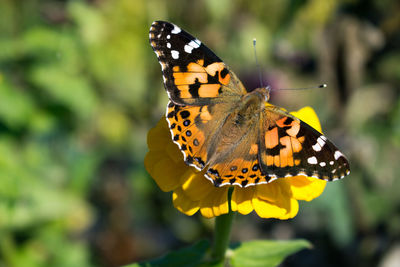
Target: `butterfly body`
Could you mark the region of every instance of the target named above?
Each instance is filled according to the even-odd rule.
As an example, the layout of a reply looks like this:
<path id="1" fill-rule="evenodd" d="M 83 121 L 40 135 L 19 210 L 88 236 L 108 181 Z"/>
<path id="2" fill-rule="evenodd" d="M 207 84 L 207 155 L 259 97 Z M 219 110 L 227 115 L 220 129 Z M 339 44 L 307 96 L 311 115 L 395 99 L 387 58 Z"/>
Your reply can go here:
<path id="1" fill-rule="evenodd" d="M 269 88 L 261 88 L 248 92 L 234 73 L 209 49 L 200 41 L 173 24 L 156 20 L 151 26 L 149 36 L 151 45 L 157 56 L 163 72 L 164 84 L 170 100 L 167 106 L 166 116 L 173 140 L 179 147 L 187 164 L 205 172 L 205 177 L 213 182 L 215 186 L 234 185 L 244 187 L 267 183 L 279 178 L 301 175 L 332 181 L 349 174 L 349 165 L 347 160 L 339 150 L 324 136 L 312 127 L 278 107 L 267 102 L 269 98 Z"/>

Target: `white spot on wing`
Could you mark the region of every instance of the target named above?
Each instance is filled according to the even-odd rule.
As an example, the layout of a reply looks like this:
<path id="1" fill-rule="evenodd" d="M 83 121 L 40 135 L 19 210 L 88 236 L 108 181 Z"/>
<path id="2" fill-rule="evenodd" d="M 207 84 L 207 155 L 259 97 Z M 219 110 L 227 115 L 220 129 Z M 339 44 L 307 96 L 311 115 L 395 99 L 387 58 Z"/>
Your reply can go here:
<path id="1" fill-rule="evenodd" d="M 171 44 L 169 43 L 167 43 L 167 48 L 171 48 Z"/>
<path id="2" fill-rule="evenodd" d="M 318 136 L 317 142 L 316 144 L 312 146 L 313 150 L 319 152 L 317 151 L 321 151 L 322 147 L 326 144 L 325 143 L 326 138 L 324 136 L 320 136 L 319 138 Z"/>
<path id="3" fill-rule="evenodd" d="M 320 151 L 321 151 L 322 148 L 320 144 L 317 142 L 316 144 L 312 146 L 313 150 L 317 152 Z"/>
<path id="4" fill-rule="evenodd" d="M 321 136 L 317 139 L 317 142 L 322 148 L 325 144 L 325 140 L 327 139 L 323 136 Z"/>
<path id="5" fill-rule="evenodd" d="M 316 157 L 314 156 L 309 158 L 308 157 L 307 162 L 310 164 L 317 164 L 318 162 Z"/>
<path id="6" fill-rule="evenodd" d="M 181 30 L 178 26 L 174 25 L 174 29 L 170 32 L 173 34 L 177 34 L 181 32 Z"/>
<path id="7" fill-rule="evenodd" d="M 175 50 L 171 50 L 171 55 L 173 59 L 178 59 L 179 57 L 179 52 Z"/>
<path id="8" fill-rule="evenodd" d="M 185 52 L 190 54 L 192 52 L 193 48 L 192 46 L 186 45 L 184 47 Z"/>
<path id="9" fill-rule="evenodd" d="M 332 165 L 334 164 L 334 161 L 330 161 L 329 164 Z"/>
<path id="10" fill-rule="evenodd" d="M 201 41 L 197 39 L 193 40 L 188 44 L 194 48 L 199 48 L 201 44 Z"/>
<path id="11" fill-rule="evenodd" d="M 185 53 L 186 52 L 190 54 L 191 53 L 193 49 L 199 48 L 201 44 L 201 40 L 200 42 L 198 39 L 196 39 L 189 42 L 189 43 L 184 46 Z"/>
<path id="12" fill-rule="evenodd" d="M 326 163 L 325 162 L 321 162 L 318 164 L 322 167 L 325 167 L 326 165 Z"/>
<path id="13" fill-rule="evenodd" d="M 167 38 L 167 39 L 171 39 L 169 38 L 171 37 L 168 33 Z"/>
<path id="14" fill-rule="evenodd" d="M 335 151 L 334 156 L 335 159 L 337 160 L 342 156 L 344 155 L 339 151 Z"/>

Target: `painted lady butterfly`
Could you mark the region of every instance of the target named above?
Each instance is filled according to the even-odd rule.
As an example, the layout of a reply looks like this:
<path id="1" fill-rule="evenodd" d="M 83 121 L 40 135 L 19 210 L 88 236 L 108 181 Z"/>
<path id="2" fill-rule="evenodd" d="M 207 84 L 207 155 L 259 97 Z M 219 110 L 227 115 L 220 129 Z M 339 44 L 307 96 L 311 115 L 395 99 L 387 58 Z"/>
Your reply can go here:
<path id="1" fill-rule="evenodd" d="M 200 41 L 174 24 L 160 21 L 154 21 L 149 32 L 150 43 L 161 65 L 165 87 L 170 100 L 167 107 L 166 116 L 173 140 L 179 147 L 187 164 L 201 170 L 206 169 L 205 177 L 213 182 L 215 186 L 236 185 L 243 187 L 267 183 L 279 178 L 301 175 L 330 181 L 342 178 L 350 173 L 349 164 L 344 155 L 323 135 L 309 125 L 280 108 L 268 103 L 269 88 L 259 88 L 249 92 L 228 66 Z"/>

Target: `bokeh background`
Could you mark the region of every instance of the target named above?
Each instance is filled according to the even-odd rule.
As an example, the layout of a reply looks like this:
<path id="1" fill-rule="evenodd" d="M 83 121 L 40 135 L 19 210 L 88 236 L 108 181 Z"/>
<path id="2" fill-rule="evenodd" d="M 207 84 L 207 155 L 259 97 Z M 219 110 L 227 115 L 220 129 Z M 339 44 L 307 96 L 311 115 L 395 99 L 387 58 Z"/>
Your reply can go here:
<path id="1" fill-rule="evenodd" d="M 187 217 L 173 208 L 170 194 L 161 192 L 144 168 L 143 161 L 147 149 L 146 135 L 164 113 L 167 97 L 163 87 L 160 67 L 148 41 L 148 30 L 153 20 L 169 20 L 189 31 L 205 43 L 230 66 L 249 88 L 259 87 L 258 73 L 253 54 L 252 39 L 257 38 L 258 57 L 265 82 L 276 88 L 296 88 L 327 83 L 329 88 L 298 91 L 273 91 L 271 102 L 294 111 L 306 105 L 312 106 L 319 115 L 324 131 L 350 159 L 352 174 L 341 181 L 329 183 L 323 195 L 310 203 L 301 202 L 299 216 L 287 221 L 259 219 L 256 215 L 238 216 L 233 228 L 233 242 L 259 238 L 282 239 L 305 238 L 314 243 L 314 248 L 289 257 L 281 266 L 368 266 L 391 267 L 400 266 L 400 32 L 400 3 L 395 0 L 282 0 L 254 1 L 202 0 L 198 1 L 126 0 L 59 1 L 41 0 L 0 0 L 0 266 L 117 266 L 154 257 L 204 238 L 212 238 L 213 222 L 199 216 Z"/>

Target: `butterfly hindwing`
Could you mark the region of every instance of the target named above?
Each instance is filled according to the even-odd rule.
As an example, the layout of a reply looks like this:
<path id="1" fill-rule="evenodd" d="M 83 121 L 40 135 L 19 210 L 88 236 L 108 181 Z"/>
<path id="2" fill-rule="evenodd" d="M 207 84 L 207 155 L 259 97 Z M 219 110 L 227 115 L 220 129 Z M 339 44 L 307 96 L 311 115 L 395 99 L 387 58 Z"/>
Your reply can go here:
<path id="1" fill-rule="evenodd" d="M 205 175 L 207 178 L 213 182 L 215 186 L 236 185 L 243 187 L 268 182 L 269 178 L 261 172 L 258 155 L 258 148 L 257 140 L 259 139 L 258 132 L 255 126 L 258 124 L 253 124 L 253 127 L 244 132 L 241 138 L 237 139 L 233 142 L 230 145 L 226 150 L 229 153 L 225 153 L 223 157 L 214 158 L 210 163 L 209 167 Z M 221 141 L 224 142 L 223 138 Z"/>
<path id="2" fill-rule="evenodd" d="M 166 116 L 173 141 L 178 145 L 184 156 L 184 159 L 187 164 L 195 167 L 199 170 L 204 169 L 209 163 L 211 156 L 215 154 L 214 148 L 218 142 L 220 144 L 220 131 L 226 118 L 230 114 L 232 106 L 227 105 L 217 104 L 213 104 L 201 106 L 181 106 L 177 105 L 170 101 L 167 107 Z"/>
<path id="3" fill-rule="evenodd" d="M 156 21 L 151 25 L 149 36 L 151 45 L 157 56 L 162 69 L 165 87 L 172 102 L 179 105 L 206 105 L 210 103 L 238 101 L 246 91 L 241 83 L 237 78 L 222 61 L 219 57 L 218 57 L 199 40 L 177 26 L 168 22 Z"/>

